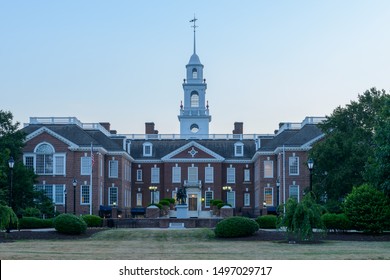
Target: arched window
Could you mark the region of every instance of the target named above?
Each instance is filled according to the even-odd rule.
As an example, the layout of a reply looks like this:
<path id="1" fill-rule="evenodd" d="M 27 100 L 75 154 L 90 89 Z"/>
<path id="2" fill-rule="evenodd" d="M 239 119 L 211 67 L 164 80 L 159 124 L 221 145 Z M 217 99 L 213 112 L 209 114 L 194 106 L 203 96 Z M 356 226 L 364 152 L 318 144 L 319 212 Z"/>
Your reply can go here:
<path id="1" fill-rule="evenodd" d="M 198 72 L 196 68 L 193 68 L 192 71 L 192 77 L 193 79 L 197 79 L 198 77 Z"/>
<path id="2" fill-rule="evenodd" d="M 199 126 L 196 124 L 192 124 L 190 127 L 190 131 L 193 133 L 197 133 L 199 130 Z"/>
<path id="3" fill-rule="evenodd" d="M 36 173 L 39 174 L 53 174 L 53 162 L 54 148 L 50 145 L 46 143 L 43 143 L 38 146 L 37 147 L 35 151 L 36 155 Z"/>
<path id="4" fill-rule="evenodd" d="M 199 107 L 199 96 L 198 92 L 194 91 L 192 92 L 191 93 L 191 107 Z"/>

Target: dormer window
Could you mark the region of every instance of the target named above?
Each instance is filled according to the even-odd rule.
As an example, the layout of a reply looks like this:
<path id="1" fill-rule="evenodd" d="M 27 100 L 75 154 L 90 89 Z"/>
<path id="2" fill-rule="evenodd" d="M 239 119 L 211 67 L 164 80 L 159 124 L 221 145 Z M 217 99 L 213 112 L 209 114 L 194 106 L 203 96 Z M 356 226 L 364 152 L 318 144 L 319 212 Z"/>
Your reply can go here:
<path id="1" fill-rule="evenodd" d="M 234 155 L 237 157 L 242 157 L 244 154 L 244 144 L 240 142 L 238 142 L 234 144 Z"/>
<path id="2" fill-rule="evenodd" d="M 153 145 L 151 143 L 147 142 L 148 143 L 144 143 L 143 146 L 143 156 L 147 157 L 151 157 L 152 155 L 152 149 Z"/>
<path id="3" fill-rule="evenodd" d="M 192 71 L 192 77 L 193 79 L 197 79 L 198 77 L 198 72 L 196 68 L 193 68 Z"/>

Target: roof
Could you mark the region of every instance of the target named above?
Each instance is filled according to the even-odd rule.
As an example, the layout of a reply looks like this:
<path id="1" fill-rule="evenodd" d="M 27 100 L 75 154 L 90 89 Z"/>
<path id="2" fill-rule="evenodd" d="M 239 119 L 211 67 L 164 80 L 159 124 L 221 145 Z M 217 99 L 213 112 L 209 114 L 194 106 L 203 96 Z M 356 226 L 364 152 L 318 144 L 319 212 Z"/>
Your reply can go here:
<path id="1" fill-rule="evenodd" d="M 99 130 L 84 130 L 79 126 L 75 124 L 52 124 L 30 124 L 22 129 L 27 135 L 31 134 L 44 127 L 66 139 L 77 145 L 82 147 L 84 146 L 88 147 L 92 144 L 96 147 L 101 147 L 109 151 L 123 151 L 123 148 L 115 141 L 107 136 Z"/>
<path id="2" fill-rule="evenodd" d="M 190 58 L 188 65 L 201 65 L 201 63 L 199 57 L 195 52 Z"/>

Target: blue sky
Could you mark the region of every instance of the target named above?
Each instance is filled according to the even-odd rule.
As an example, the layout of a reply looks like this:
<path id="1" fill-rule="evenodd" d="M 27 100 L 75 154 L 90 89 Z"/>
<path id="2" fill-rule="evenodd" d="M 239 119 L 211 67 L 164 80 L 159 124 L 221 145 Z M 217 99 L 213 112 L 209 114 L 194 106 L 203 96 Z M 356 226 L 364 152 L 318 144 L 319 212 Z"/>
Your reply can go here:
<path id="1" fill-rule="evenodd" d="M 179 133 L 178 115 L 180 102 L 183 98 L 182 82 L 185 77 L 185 67 L 192 53 L 193 34 L 189 21 L 196 13 L 197 21 L 197 52 L 204 67 L 204 75 L 208 84 L 207 97 L 212 117 L 209 133 L 231 133 L 235 121 L 244 122 L 244 133 L 272 133 L 281 121 L 300 122 L 307 116 L 322 116 L 331 114 L 334 108 L 345 105 L 369 88 L 390 90 L 390 1 L 332 1 L 272 1 L 268 0 L 214 1 L 94 1 L 80 0 L 54 1 L 0 0 L 0 109 L 12 111 L 15 120 L 25 124 L 31 116 L 76 116 L 83 122 L 96 122 L 107 121 L 120 133 L 144 133 L 144 122 L 154 122 L 159 133 Z"/>

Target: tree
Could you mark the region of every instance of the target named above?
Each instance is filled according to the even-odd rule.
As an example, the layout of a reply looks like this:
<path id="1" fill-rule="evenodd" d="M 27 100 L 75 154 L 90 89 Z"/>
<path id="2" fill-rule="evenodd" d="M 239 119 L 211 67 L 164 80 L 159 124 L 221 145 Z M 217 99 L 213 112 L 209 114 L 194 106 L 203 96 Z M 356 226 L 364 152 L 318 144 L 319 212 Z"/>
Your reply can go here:
<path id="1" fill-rule="evenodd" d="M 286 207 L 286 212 L 281 222 L 281 226 L 286 226 L 287 232 L 288 234 L 293 236 L 293 238 L 299 241 L 308 241 L 313 240 L 314 236 L 313 233 L 313 229 L 324 229 L 323 224 L 321 219 L 322 209 L 320 205 L 316 203 L 313 197 L 312 193 L 308 193 L 308 194 L 304 196 L 302 202 L 298 203 L 295 199 L 291 198 L 287 200 Z"/>
<path id="2" fill-rule="evenodd" d="M 343 206 L 344 206 L 345 213 L 356 229 L 369 233 L 381 233 L 388 225 L 390 217 L 390 212 L 389 201 L 385 194 L 368 184 L 364 184 L 359 187 L 355 187 L 352 191 L 346 198 Z"/>
<path id="3" fill-rule="evenodd" d="M 22 149 L 24 145 L 25 136 L 24 132 L 18 129 L 19 123 L 17 122 L 13 125 L 13 117 L 12 113 L 0 110 L 0 204 L 4 205 L 8 205 L 10 201 L 10 170 L 8 165 L 8 161 L 12 155 L 15 161 L 13 172 L 14 173 L 13 180 L 12 203 L 11 207 L 16 214 L 20 213 L 22 209 L 34 206 L 34 199 L 36 195 L 33 186 L 36 176 L 33 171 L 26 168 L 22 161 Z"/>
<path id="4" fill-rule="evenodd" d="M 380 91 L 373 88 L 358 96 L 358 101 L 353 101 L 344 107 L 338 107 L 333 112 L 320 127 L 326 135 L 324 140 L 315 145 L 311 151 L 310 156 L 315 159 L 315 168 L 313 171 L 313 186 L 318 198 L 326 194 L 329 200 L 334 201 L 338 201 L 343 198 L 351 191 L 353 186 L 362 185 L 366 180 L 367 176 L 365 176 L 369 160 L 375 153 L 376 146 L 374 141 L 375 129 L 378 124 L 378 118 L 384 107 L 390 98 L 384 90 Z"/>

